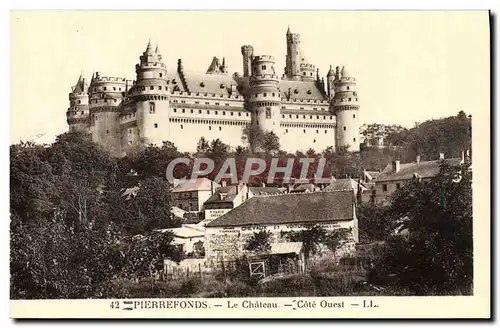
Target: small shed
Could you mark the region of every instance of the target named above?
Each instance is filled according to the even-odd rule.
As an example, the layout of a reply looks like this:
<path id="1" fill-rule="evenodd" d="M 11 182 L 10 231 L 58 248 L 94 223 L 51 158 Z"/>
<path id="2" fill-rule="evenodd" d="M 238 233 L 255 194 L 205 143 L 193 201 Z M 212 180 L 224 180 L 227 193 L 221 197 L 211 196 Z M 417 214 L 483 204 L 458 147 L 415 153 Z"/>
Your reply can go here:
<path id="1" fill-rule="evenodd" d="M 261 278 L 278 273 L 301 273 L 305 271 L 305 264 L 303 248 L 303 242 L 282 242 L 280 243 L 272 243 L 269 251 L 265 253 L 257 254 L 248 257 L 249 268 L 250 276 L 252 277 Z"/>

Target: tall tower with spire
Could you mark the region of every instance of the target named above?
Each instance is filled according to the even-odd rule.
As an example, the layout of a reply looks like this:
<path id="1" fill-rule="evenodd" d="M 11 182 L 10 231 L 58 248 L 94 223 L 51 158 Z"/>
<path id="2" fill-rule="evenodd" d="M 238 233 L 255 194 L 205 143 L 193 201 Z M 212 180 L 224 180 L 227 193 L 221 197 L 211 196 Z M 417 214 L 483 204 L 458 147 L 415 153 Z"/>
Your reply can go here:
<path id="1" fill-rule="evenodd" d="M 66 112 L 67 122 L 68 123 L 70 132 L 78 132 L 87 134 L 90 132 L 89 103 L 88 89 L 88 85 L 84 78 L 80 75 L 77 82 L 69 94 L 70 105 Z"/>
<path id="2" fill-rule="evenodd" d="M 334 93 L 330 105 L 330 109 L 336 116 L 337 121 L 336 134 L 336 147 L 348 147 L 348 151 L 354 152 L 359 151 L 360 140 L 359 131 L 359 98 L 356 87 L 356 79 L 350 75 L 345 66 L 343 66 L 339 74 L 340 67 L 336 68 L 335 78 L 333 82 L 334 86 Z"/>
<path id="3" fill-rule="evenodd" d="M 131 133 L 132 129 L 127 133 L 127 127 L 122 128 L 122 145 L 126 142 L 127 146 L 131 144 L 144 143 L 160 144 L 165 140 L 169 140 L 170 135 L 169 122 L 169 92 L 166 75 L 167 71 L 166 65 L 163 63 L 161 54 L 157 45 L 154 50 L 149 41 L 146 49 L 140 57 L 140 61 L 136 66 L 136 82 L 129 92 L 127 101 L 135 104 L 136 126 L 136 131 L 133 133 L 135 140 L 129 140 L 126 136 Z"/>

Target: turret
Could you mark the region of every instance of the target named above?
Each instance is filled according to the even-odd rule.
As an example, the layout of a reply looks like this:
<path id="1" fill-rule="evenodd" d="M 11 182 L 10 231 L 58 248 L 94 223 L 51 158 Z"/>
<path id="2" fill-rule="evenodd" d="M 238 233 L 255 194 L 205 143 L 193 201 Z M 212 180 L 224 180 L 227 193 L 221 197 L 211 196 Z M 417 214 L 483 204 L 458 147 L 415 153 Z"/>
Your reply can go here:
<path id="1" fill-rule="evenodd" d="M 119 105 L 122 103 L 127 86 L 127 81 L 125 78 L 113 77 L 102 77 L 98 71 L 93 76 L 89 89 L 89 102 L 90 124 L 90 129 L 92 136 L 92 140 L 102 146 L 112 154 L 117 156 L 120 152 Z"/>
<path id="2" fill-rule="evenodd" d="M 327 74 L 327 94 L 329 99 L 332 99 L 334 95 L 334 88 L 335 72 L 332 65 L 330 65 L 330 68 Z"/>
<path id="3" fill-rule="evenodd" d="M 252 64 L 252 74 L 249 80 L 250 89 L 246 100 L 248 108 L 252 113 L 252 123 L 258 126 L 264 131 L 271 131 L 280 136 L 281 131 L 280 128 L 281 117 L 280 113 L 281 99 L 280 92 L 278 88 L 279 81 L 275 71 L 275 62 L 273 56 L 262 55 L 253 57 Z"/>
<path id="4" fill-rule="evenodd" d="M 79 79 L 69 94 L 70 105 L 66 113 L 67 118 L 67 122 L 69 126 L 69 131 L 72 132 L 89 133 L 90 126 L 89 107 L 88 85 L 85 79 L 80 75 Z"/>
<path id="5" fill-rule="evenodd" d="M 241 51 L 243 60 L 243 76 L 248 78 L 252 74 L 251 69 L 251 62 L 253 55 L 253 47 L 250 45 L 244 45 L 241 47 Z"/>
<path id="6" fill-rule="evenodd" d="M 129 147 L 139 143 L 150 144 L 159 144 L 169 139 L 169 94 L 166 65 L 162 61 L 162 57 L 158 47 L 153 51 L 150 42 L 139 59 L 139 64 L 136 65 L 136 82 L 129 92 L 127 101 L 124 105 L 123 112 L 124 115 L 131 113 L 136 116 L 135 122 L 124 121 L 121 129 L 122 133 L 121 139 L 123 152 Z"/>
<path id="7" fill-rule="evenodd" d="M 334 95 L 330 104 L 330 109 L 336 116 L 337 127 L 336 130 L 336 146 L 348 146 L 348 151 L 359 151 L 360 138 L 359 135 L 359 99 L 356 88 L 356 79 L 350 75 L 345 66 L 343 66 L 341 71 L 339 74 L 339 67 L 337 67 L 336 78 L 334 81 Z"/>

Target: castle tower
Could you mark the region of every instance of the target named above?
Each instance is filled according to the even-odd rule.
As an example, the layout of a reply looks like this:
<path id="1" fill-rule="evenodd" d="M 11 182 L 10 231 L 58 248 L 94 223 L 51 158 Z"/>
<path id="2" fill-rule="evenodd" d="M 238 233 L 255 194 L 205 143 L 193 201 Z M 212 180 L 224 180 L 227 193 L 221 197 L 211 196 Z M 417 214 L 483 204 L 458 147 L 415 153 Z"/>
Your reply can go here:
<path id="1" fill-rule="evenodd" d="M 126 89 L 126 79 L 117 77 L 102 77 L 98 71 L 93 75 L 89 89 L 89 102 L 90 124 L 90 129 L 92 136 L 92 140 L 102 146 L 112 154 L 117 156 L 120 152 L 120 138 L 119 115 L 119 106 L 123 99 Z"/>
<path id="2" fill-rule="evenodd" d="M 251 69 L 251 62 L 253 55 L 253 47 L 249 45 L 244 45 L 241 47 L 241 51 L 243 59 L 243 75 L 244 77 L 248 77 L 252 74 Z"/>
<path id="3" fill-rule="evenodd" d="M 67 110 L 66 114 L 70 132 L 78 132 L 88 134 L 90 131 L 89 102 L 88 89 L 88 85 L 83 77 L 82 79 L 81 74 L 76 84 L 72 89 L 72 91 L 69 95 L 70 106 Z"/>
<path id="4" fill-rule="evenodd" d="M 300 70 L 301 60 L 300 39 L 300 35 L 296 33 L 291 33 L 289 26 L 286 34 L 287 46 L 287 50 L 285 71 L 285 75 L 288 79 L 297 80 L 301 80 L 301 74 Z"/>
<path id="5" fill-rule="evenodd" d="M 334 82 L 334 95 L 331 101 L 330 108 L 336 116 L 337 125 L 336 132 L 336 146 L 349 146 L 348 151 L 354 152 L 359 151 L 360 140 L 359 131 L 359 119 L 358 115 L 359 111 L 359 100 L 356 88 L 356 83 L 355 78 L 351 77 L 344 65 L 339 75 L 339 67 L 337 67 L 337 73 Z"/>
<path id="6" fill-rule="evenodd" d="M 329 99 L 331 100 L 334 96 L 334 87 L 335 73 L 333 69 L 332 65 L 330 65 L 330 68 L 327 74 L 327 94 Z"/>
<path id="7" fill-rule="evenodd" d="M 249 80 L 250 89 L 246 100 L 249 109 L 252 113 L 252 124 L 256 124 L 264 131 L 271 131 L 280 136 L 281 131 L 280 127 L 281 119 L 280 109 L 281 103 L 281 99 L 280 92 L 278 88 L 278 77 L 275 72 L 275 63 L 274 56 L 262 55 L 253 57 L 252 64 L 252 74 Z"/>
<path id="8" fill-rule="evenodd" d="M 149 41 L 146 49 L 140 57 L 140 62 L 136 66 L 136 83 L 131 89 L 128 95 L 128 101 L 135 109 L 134 113 L 136 116 L 136 126 L 122 127 L 122 144 L 126 143 L 128 145 L 139 143 L 149 144 L 150 143 L 159 145 L 164 141 L 168 140 L 170 136 L 169 123 L 169 92 L 166 75 L 167 71 L 166 66 L 162 61 L 162 57 L 158 47 L 153 51 Z"/>

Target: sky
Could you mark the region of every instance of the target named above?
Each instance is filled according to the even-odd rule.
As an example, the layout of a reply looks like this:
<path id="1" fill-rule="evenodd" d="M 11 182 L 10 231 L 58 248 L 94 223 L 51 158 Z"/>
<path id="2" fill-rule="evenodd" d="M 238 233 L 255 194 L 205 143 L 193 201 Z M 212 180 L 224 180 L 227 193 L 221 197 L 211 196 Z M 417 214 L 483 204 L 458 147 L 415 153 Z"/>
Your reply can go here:
<path id="1" fill-rule="evenodd" d="M 346 65 L 351 75 L 356 76 L 360 101 L 360 123 L 398 124 L 409 127 L 429 119 L 456 115 L 460 109 L 470 114 L 489 112 L 490 86 L 489 29 L 488 12 L 482 11 L 191 11 L 12 11 L 11 16 L 11 143 L 37 138 L 39 142 L 52 142 L 55 136 L 68 130 L 65 113 L 69 105 L 68 95 L 81 73 L 89 80 L 93 72 L 98 71 L 103 76 L 117 76 L 135 80 L 135 65 L 148 42 L 157 43 L 168 70 L 175 70 L 177 61 L 181 57 L 186 71 L 205 72 L 214 56 L 226 58 L 230 73 L 242 72 L 241 44 L 253 45 L 255 54 L 274 55 L 280 78 L 284 71 L 286 50 L 286 30 L 289 25 L 291 31 L 301 35 L 302 48 L 309 62 L 320 68 L 320 75 L 325 77 L 330 65 Z"/>

